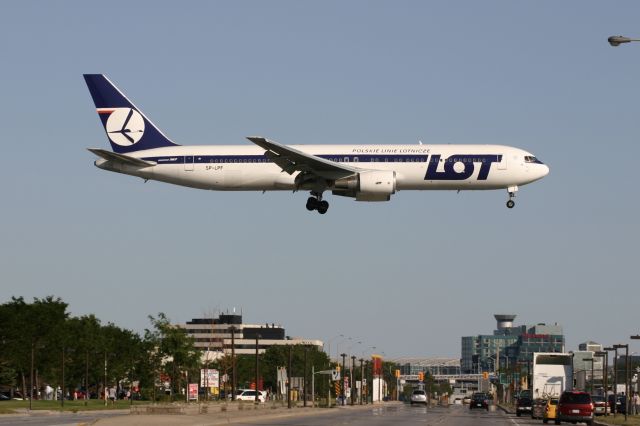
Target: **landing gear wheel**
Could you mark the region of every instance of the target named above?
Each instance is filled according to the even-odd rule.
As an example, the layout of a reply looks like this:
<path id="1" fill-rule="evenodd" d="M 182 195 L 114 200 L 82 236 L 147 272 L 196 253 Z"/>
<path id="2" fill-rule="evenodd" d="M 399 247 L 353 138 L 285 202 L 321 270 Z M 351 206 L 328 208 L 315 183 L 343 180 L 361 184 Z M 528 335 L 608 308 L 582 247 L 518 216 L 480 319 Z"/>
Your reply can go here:
<path id="1" fill-rule="evenodd" d="M 514 207 L 515 206 L 515 202 L 512 200 L 508 200 L 506 204 L 506 206 L 510 209 Z"/>
<path id="2" fill-rule="evenodd" d="M 309 211 L 317 210 L 315 209 L 318 208 L 318 202 L 316 198 L 314 197 L 309 197 L 306 204 L 306 209 Z"/>
<path id="3" fill-rule="evenodd" d="M 317 209 L 318 213 L 323 214 L 325 214 L 327 211 L 329 207 L 329 203 L 326 201 L 320 201 L 317 206 Z"/>

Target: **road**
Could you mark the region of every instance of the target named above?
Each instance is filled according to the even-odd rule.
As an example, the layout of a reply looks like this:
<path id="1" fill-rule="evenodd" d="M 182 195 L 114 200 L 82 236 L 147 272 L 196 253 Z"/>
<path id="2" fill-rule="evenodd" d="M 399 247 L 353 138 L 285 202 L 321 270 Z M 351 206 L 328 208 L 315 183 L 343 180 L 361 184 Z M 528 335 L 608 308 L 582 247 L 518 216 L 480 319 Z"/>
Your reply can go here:
<path id="1" fill-rule="evenodd" d="M 453 405 L 449 407 L 435 407 L 413 406 L 397 403 L 390 403 L 383 406 L 340 408 L 315 412 L 301 410 L 286 418 L 287 410 L 277 414 L 258 415 L 254 418 L 223 418 L 210 414 L 206 416 L 174 415 L 149 416 L 145 415 L 129 415 L 123 410 L 119 412 L 64 413 L 60 414 L 21 416 L 0 416 L 0 425 L 56 426 L 85 424 L 93 424 L 99 419 L 98 425 L 174 425 L 178 424 L 187 426 L 231 424 L 243 426 L 255 425 L 272 426 L 324 426 L 328 425 L 371 426 L 399 425 L 408 426 L 416 425 L 425 426 L 509 426 L 542 425 L 542 421 L 503 413 L 501 410 L 488 412 L 484 410 L 469 410 L 468 406 Z"/>
<path id="2" fill-rule="evenodd" d="M 523 417 L 519 418 L 514 415 L 505 414 L 500 410 L 489 412 L 482 410 L 469 410 L 468 406 L 453 405 L 447 408 L 443 407 L 427 408 L 423 406 L 398 405 L 379 407 L 364 410 L 354 410 L 350 411 L 338 409 L 331 410 L 325 414 L 307 417 L 283 418 L 256 420 L 250 422 L 234 423 L 238 425 L 246 425 L 285 426 L 289 425 L 302 426 L 348 425 L 352 426 L 367 425 L 375 426 L 394 425 L 413 426 L 411 425 L 432 426 L 485 426 L 542 425 L 542 420 L 533 420 L 529 417 Z"/>
<path id="3" fill-rule="evenodd" d="M 0 415 L 0 425 L 13 425 L 36 426 L 76 426 L 80 424 L 92 424 L 99 419 L 111 418 L 117 416 L 128 415 L 128 411 L 121 410 L 115 411 L 98 411 L 71 413 L 69 412 L 59 413 L 39 412 L 35 411 L 34 414 L 26 416 Z"/>

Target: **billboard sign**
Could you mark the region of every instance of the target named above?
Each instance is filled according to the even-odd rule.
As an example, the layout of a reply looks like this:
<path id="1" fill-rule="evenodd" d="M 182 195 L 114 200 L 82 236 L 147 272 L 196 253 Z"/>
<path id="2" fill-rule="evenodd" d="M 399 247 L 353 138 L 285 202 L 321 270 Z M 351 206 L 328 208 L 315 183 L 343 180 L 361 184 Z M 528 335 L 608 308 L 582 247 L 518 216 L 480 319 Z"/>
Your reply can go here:
<path id="1" fill-rule="evenodd" d="M 188 388 L 188 399 L 191 400 L 198 400 L 198 384 L 196 383 L 189 383 Z"/>
<path id="2" fill-rule="evenodd" d="M 200 369 L 200 387 L 216 388 L 219 387 L 219 371 L 215 369 Z"/>

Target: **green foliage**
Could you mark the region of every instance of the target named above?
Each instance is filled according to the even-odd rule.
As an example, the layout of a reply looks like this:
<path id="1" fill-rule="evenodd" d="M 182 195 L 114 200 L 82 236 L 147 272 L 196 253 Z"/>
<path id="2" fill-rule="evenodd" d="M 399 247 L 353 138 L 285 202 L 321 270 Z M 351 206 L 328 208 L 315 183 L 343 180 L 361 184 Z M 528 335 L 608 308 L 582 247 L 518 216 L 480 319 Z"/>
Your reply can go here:
<path id="1" fill-rule="evenodd" d="M 188 335 L 185 329 L 172 325 L 164 313 L 159 313 L 157 317 L 148 316 L 153 328 L 152 330 L 145 330 L 145 339 L 151 348 L 152 352 L 152 363 L 158 373 L 166 375 L 170 377 L 173 394 L 179 394 L 182 388 L 186 389 L 186 385 L 181 387 L 183 376 L 186 381 L 186 372 L 192 377 L 199 377 L 199 365 L 200 355 L 194 346 L 194 339 Z"/>
<path id="2" fill-rule="evenodd" d="M 188 370 L 193 374 L 197 374 L 199 360 L 191 339 L 186 334 L 185 330 L 172 326 L 164 314 L 159 314 L 158 318 L 150 317 L 153 328 L 146 331 L 144 337 L 110 323 L 104 325 L 93 315 L 70 317 L 66 304 L 61 299 L 48 296 L 43 299 L 34 298 L 33 303 L 28 303 L 22 298 L 13 298 L 0 306 L 0 385 L 3 389 L 19 385 L 23 394 L 29 395 L 32 357 L 33 361 L 34 386 L 62 386 L 63 366 L 65 391 L 71 393 L 75 390 L 83 390 L 87 381 L 90 393 L 100 394 L 105 386 L 116 386 L 119 382 L 128 387 L 131 381 L 139 381 L 142 389 L 152 389 L 157 375 L 162 372 L 169 372 L 175 389 L 179 389 L 180 378 L 183 371 Z"/>

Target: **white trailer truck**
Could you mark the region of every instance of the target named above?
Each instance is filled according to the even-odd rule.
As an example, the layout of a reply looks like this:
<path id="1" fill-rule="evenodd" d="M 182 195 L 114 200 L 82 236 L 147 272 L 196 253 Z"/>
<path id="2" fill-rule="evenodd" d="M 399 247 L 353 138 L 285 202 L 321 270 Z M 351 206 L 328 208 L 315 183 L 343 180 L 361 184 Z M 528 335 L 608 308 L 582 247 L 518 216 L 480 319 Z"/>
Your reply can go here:
<path id="1" fill-rule="evenodd" d="M 559 397 L 563 391 L 573 389 L 573 355 L 569 353 L 533 353 L 532 377 L 531 390 L 533 399 Z"/>

